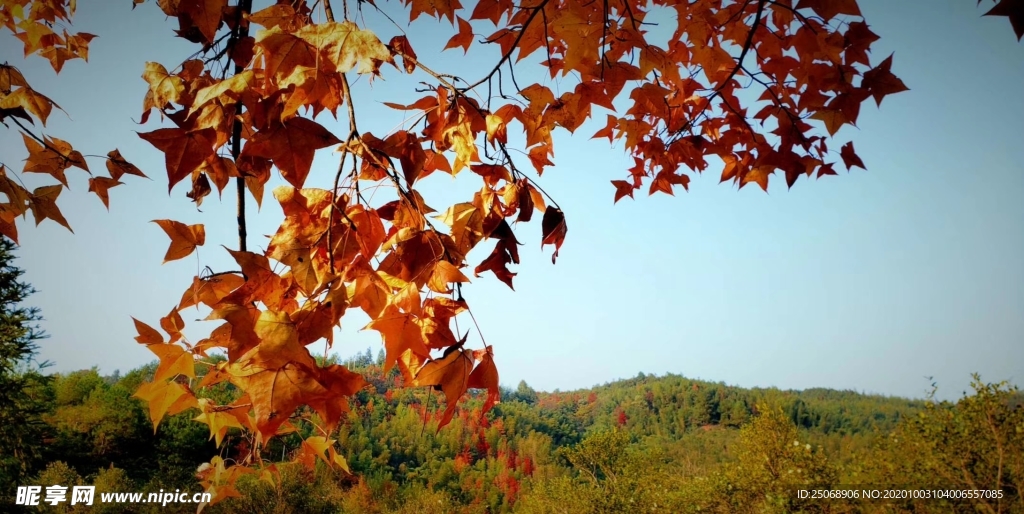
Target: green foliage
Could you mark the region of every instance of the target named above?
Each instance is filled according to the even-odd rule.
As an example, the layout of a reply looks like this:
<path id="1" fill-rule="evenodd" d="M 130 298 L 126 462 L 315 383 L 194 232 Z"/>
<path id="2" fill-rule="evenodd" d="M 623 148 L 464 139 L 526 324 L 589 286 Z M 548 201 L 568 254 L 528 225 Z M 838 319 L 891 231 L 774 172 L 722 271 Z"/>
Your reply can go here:
<path id="1" fill-rule="evenodd" d="M 813 512 L 820 502 L 814 501 L 801 502 L 795 495 L 795 489 L 831 489 L 838 484 L 838 471 L 828 460 L 821 448 L 799 440 L 797 427 L 781 407 L 759 406 L 761 414 L 748 425 L 742 428 L 740 433 L 738 461 L 724 470 L 712 482 L 711 495 L 704 498 L 712 511 L 778 513 Z"/>
<path id="2" fill-rule="evenodd" d="M 524 381 L 520 381 L 514 394 L 511 399 L 514 401 L 520 401 L 532 405 L 536 403 L 538 399 L 538 393 Z"/>
<path id="3" fill-rule="evenodd" d="M 106 381 L 99 375 L 96 366 L 89 370 L 82 370 L 60 375 L 57 378 L 54 385 L 56 406 L 60 407 L 84 403 L 92 392 L 96 389 L 105 384 Z"/>
<path id="4" fill-rule="evenodd" d="M 279 465 L 276 482 L 258 473 L 243 476 L 237 483 L 242 496 L 209 508 L 208 514 L 247 512 L 274 514 L 333 513 L 610 513 L 614 512 L 717 513 L 854 513 L 1023 512 L 1020 499 L 1024 429 L 1021 393 L 1005 384 L 974 384 L 974 393 L 956 402 L 914 401 L 830 390 L 789 391 L 738 388 L 675 376 L 642 376 L 581 391 L 543 393 L 521 383 L 516 390 L 504 390 L 501 402 L 481 419 L 482 398 L 472 396 L 445 429 L 436 430 L 444 400 L 429 390 L 399 389 L 400 375 L 384 372 L 370 351 L 345 363 L 365 375 L 371 386 L 355 396 L 350 413 L 334 437 L 353 474 L 330 469 L 318 460 L 313 470 L 299 465 Z M 233 428 L 217 449 L 205 426 L 192 422 L 195 409 L 168 418 L 154 435 L 144 406 L 130 394 L 154 373 L 151 364 L 116 377 L 102 377 L 95 369 L 57 375 L 49 382 L 44 431 L 50 435 L 43 461 L 55 462 L 38 479 L 94 483 L 101 492 L 201 491 L 194 472 L 216 452 L 228 459 L 243 453 L 247 443 Z M 961 488 L 1002 488 L 1008 493 L 1002 502 L 955 504 L 941 501 L 870 504 L 863 502 L 812 502 L 795 497 L 794 490 L 856 485 L 908 485 L 912 483 Z M 263 450 L 284 460 L 299 451 L 302 440 L 317 428 L 298 420 L 299 430 Z M 111 505 L 95 512 L 195 512 L 180 505 L 165 508 Z M 203 393 L 221 405 L 238 400 L 239 391 L 226 382 Z"/>
<path id="5" fill-rule="evenodd" d="M 880 440 L 875 448 L 863 458 L 863 465 L 858 468 L 864 477 L 872 477 L 881 482 L 950 489 L 1002 490 L 1006 495 L 1001 499 L 979 499 L 974 505 L 943 501 L 903 502 L 900 507 L 918 512 L 974 512 L 978 511 L 991 513 L 1024 512 L 1024 410 L 1019 403 L 1020 391 L 1004 382 L 996 384 L 985 383 L 975 374 L 971 385 L 974 393 L 955 402 L 929 402 L 926 408 Z M 900 459 L 892 459 L 891 455 L 900 455 Z"/>
<path id="6" fill-rule="evenodd" d="M 96 501 L 104 493 L 111 493 L 132 492 L 138 490 L 137 485 L 130 479 L 125 471 L 121 469 L 113 467 L 103 469 L 99 470 L 92 483 L 95 487 L 94 505 L 90 511 L 99 514 L 127 514 L 132 512 L 132 509 L 138 507 L 120 503 L 104 503 Z"/>
<path id="7" fill-rule="evenodd" d="M 338 512 L 341 508 L 342 491 L 337 482 L 336 473 L 326 470 L 321 466 L 317 466 L 317 471 L 310 471 L 296 464 L 279 465 L 279 479 L 273 485 L 252 473 L 239 479 L 238 486 L 243 496 L 236 501 L 217 510 L 227 509 L 232 512 L 243 512 L 255 514 L 328 513 Z"/>
<path id="8" fill-rule="evenodd" d="M 18 484 L 35 469 L 44 463 L 44 442 L 47 428 L 41 417 L 53 406 L 53 393 L 49 378 L 41 373 L 47 363 L 33 363 L 38 348 L 38 341 L 46 337 L 37 324 L 41 317 L 37 309 L 23 306 L 23 302 L 35 291 L 30 285 L 19 281 L 23 271 L 14 266 L 14 243 L 0 237 L 0 510 L 13 501 L 12 494 Z"/>
<path id="9" fill-rule="evenodd" d="M 85 483 L 77 471 L 70 467 L 65 462 L 59 461 L 54 461 L 47 465 L 45 469 L 36 477 L 35 483 L 44 487 L 44 496 L 46 486 L 58 485 L 67 487 L 69 492 L 75 486 L 84 485 Z M 37 510 L 50 513 L 63 513 L 82 512 L 83 508 L 79 506 L 72 506 L 67 501 L 54 506 L 41 502 Z"/>

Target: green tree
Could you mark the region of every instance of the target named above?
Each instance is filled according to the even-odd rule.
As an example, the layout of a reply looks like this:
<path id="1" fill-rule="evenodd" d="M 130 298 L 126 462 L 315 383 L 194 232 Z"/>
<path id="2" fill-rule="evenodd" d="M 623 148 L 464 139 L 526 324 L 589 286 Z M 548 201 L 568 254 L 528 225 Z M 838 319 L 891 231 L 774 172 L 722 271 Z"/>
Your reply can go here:
<path id="1" fill-rule="evenodd" d="M 797 428 L 782 407 L 762 404 L 757 406 L 760 414 L 740 430 L 738 461 L 690 482 L 688 492 L 690 512 L 779 514 L 821 512 L 844 512 L 839 504 L 829 503 L 801 502 L 794 494 L 796 489 L 829 489 L 838 484 L 838 471 L 828 460 L 823 450 L 801 440 Z"/>
<path id="2" fill-rule="evenodd" d="M 30 285 L 20 281 L 23 271 L 13 265 L 15 244 L 6 239 L 0 239 L 0 507 L 13 500 L 12 496 L 18 484 L 42 462 L 43 440 L 46 426 L 42 419 L 52 401 L 50 379 L 41 372 L 49 364 L 35 361 L 39 341 L 47 336 L 36 324 L 42 319 L 38 309 L 24 306 L 23 302 L 35 291 Z"/>
<path id="3" fill-rule="evenodd" d="M 538 395 L 536 391 L 525 382 L 525 380 L 521 380 L 519 383 L 514 396 L 515 399 L 532 405 L 536 403 L 538 399 Z"/>
<path id="4" fill-rule="evenodd" d="M 925 409 L 903 423 L 880 442 L 873 455 L 864 458 L 863 474 L 876 483 L 904 484 L 909 486 L 964 490 L 990 490 L 1003 492 L 1002 498 L 980 498 L 972 502 L 957 502 L 929 501 L 907 502 L 899 507 L 916 512 L 980 512 L 995 514 L 1024 512 L 1024 409 L 1018 405 L 1019 391 L 1005 382 L 995 384 L 984 383 L 976 373 L 972 382 L 973 394 L 965 396 L 956 402 L 929 402 Z"/>

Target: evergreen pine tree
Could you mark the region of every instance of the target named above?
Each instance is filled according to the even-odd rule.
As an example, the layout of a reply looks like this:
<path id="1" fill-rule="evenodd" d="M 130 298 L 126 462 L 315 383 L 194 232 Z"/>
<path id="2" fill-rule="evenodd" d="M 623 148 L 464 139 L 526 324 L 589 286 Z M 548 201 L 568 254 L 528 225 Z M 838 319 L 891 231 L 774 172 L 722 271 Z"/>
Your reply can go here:
<path id="1" fill-rule="evenodd" d="M 17 486 L 28 476 L 34 473 L 42 462 L 43 440 L 46 429 L 42 416 L 52 404 L 50 378 L 41 372 L 50 363 L 35 361 L 38 349 L 38 341 L 47 336 L 37 325 L 41 317 L 38 309 L 24 306 L 23 302 L 35 291 L 29 284 L 19 281 L 24 271 L 13 265 L 15 244 L 8 239 L 0 238 L 0 508 L 13 502 Z"/>

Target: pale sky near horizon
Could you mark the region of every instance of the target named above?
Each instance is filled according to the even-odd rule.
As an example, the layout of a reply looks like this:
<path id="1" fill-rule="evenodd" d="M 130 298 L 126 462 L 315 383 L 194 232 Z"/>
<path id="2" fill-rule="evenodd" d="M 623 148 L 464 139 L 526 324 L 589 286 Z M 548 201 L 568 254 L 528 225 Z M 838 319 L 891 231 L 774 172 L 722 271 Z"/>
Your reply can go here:
<path id="1" fill-rule="evenodd" d="M 777 176 L 768 191 L 719 183 L 716 167 L 694 179 L 688 192 L 623 200 L 613 207 L 610 180 L 625 178 L 633 159 L 604 141 L 587 139 L 605 123 L 603 109 L 571 139 L 563 130 L 556 133 L 554 166 L 538 180 L 566 211 L 569 232 L 556 266 L 550 263 L 551 246 L 541 252 L 539 219 L 516 229 L 522 260 L 513 292 L 487 272 L 464 290 L 488 343 L 493 345 L 502 383 L 513 387 L 522 379 L 539 390 L 582 388 L 642 373 L 673 373 L 747 387 L 833 388 L 921 398 L 934 375 L 941 398 L 958 398 L 975 371 L 985 380 L 1024 383 L 1024 99 L 1024 44 L 1018 43 L 1006 18 L 981 18 L 989 2 L 929 2 L 860 1 L 870 29 L 881 36 L 871 56 L 874 64 L 895 51 L 893 70 L 912 90 L 863 104 L 857 128 L 843 127 L 830 148 L 852 139 L 867 168 L 817 180 L 803 178 L 789 191 Z M 34 228 L 31 216 L 18 224 L 22 246 L 17 263 L 39 292 L 29 301 L 42 309 L 49 338 L 41 343 L 41 356 L 62 371 L 98 366 L 102 372 L 126 371 L 154 358 L 135 341 L 131 315 L 154 326 L 173 307 L 201 265 L 218 270 L 237 268 L 219 245 L 236 246 L 233 185 L 220 202 L 214 192 L 197 212 L 180 183 L 168 198 L 163 154 L 133 134 L 162 127 L 155 112 L 147 125 L 137 126 L 146 86 L 140 76 L 147 60 L 173 68 L 195 49 L 169 32 L 175 27 L 151 1 L 134 10 L 124 2 L 81 2 L 72 29 L 100 35 L 90 44 L 90 62 L 69 61 L 59 76 L 39 57 L 22 58 L 21 44 L 6 32 L 0 35 L 0 60 L 19 66 L 31 84 L 71 113 L 54 112 L 44 132 L 68 141 L 85 154 L 102 155 L 115 148 L 154 180 L 128 176 L 110 192 L 110 212 L 87 189 L 87 173 L 69 168 L 70 189 L 58 201 L 75 234 L 48 220 Z M 409 31 L 413 46 L 425 64 L 475 80 L 494 64 L 496 48 L 439 51 L 453 32 L 448 23 L 420 19 Z M 404 114 L 381 105 L 382 101 L 413 101 L 421 95 L 398 94 L 427 75 L 407 77 L 387 67 L 382 81 L 359 80 L 354 87 L 361 129 L 381 136 L 402 123 Z M 169 240 L 151 220 L 164 218 L 207 225 L 207 243 L 196 256 L 160 265 Z M 381 347 L 376 331 L 358 331 L 368 320 L 359 313 L 347 314 L 333 350 L 343 357 Z M 436 174 L 423 181 L 424 198 L 439 211 L 480 186 L 473 176 L 452 180 Z M 280 220 L 280 210 L 270 191 L 282 182 L 275 172 L 258 215 L 250 198 L 250 247 L 263 248 Z M 16 130 L 0 131 L 0 161 L 19 172 L 25 152 Z M 337 160 L 328 149 L 318 152 L 307 186 L 328 188 Z M 365 21 L 385 42 L 400 32 L 386 20 L 367 11 Z M 182 312 L 196 340 L 216 325 L 192 322 L 200 313 Z M 342 135 L 348 122 L 325 114 L 316 120 Z M 526 67 L 516 79 L 521 87 L 545 78 Z M 31 187 L 51 183 L 49 178 L 27 173 L 22 177 Z M 103 159 L 89 158 L 93 174 L 106 176 Z M 473 266 L 485 257 L 490 246 L 469 256 Z M 483 21 L 476 32 L 490 34 L 491 24 Z M 467 346 L 482 346 L 474 330 Z"/>

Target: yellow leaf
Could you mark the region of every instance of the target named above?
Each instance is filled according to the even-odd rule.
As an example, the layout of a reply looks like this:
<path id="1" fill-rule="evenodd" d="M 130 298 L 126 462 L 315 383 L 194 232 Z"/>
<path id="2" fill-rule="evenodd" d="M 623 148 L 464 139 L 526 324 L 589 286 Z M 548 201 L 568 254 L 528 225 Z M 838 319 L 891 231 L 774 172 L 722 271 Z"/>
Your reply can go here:
<path id="1" fill-rule="evenodd" d="M 195 378 L 195 361 L 192 354 L 185 351 L 180 345 L 164 343 L 165 344 L 151 344 L 146 346 L 159 358 L 159 364 L 157 369 L 154 374 L 153 380 L 158 382 L 164 380 L 173 378 L 180 374 L 191 378 Z"/>
<path id="2" fill-rule="evenodd" d="M 221 97 L 226 97 L 233 101 L 237 101 L 245 92 L 254 86 L 255 82 L 254 72 L 251 70 L 246 70 L 241 73 L 230 78 L 216 83 L 213 85 L 200 89 L 196 94 L 189 113 L 189 117 L 206 104 L 215 99 L 220 100 L 222 105 L 226 103 Z"/>
<path id="3" fill-rule="evenodd" d="M 351 474 L 351 472 L 346 459 L 341 455 L 336 452 L 333 447 L 328 448 L 330 456 L 330 460 L 337 466 L 343 469 L 347 473 Z"/>
<path id="4" fill-rule="evenodd" d="M 27 87 L 22 87 L 9 94 L 0 99 L 0 109 L 12 109 L 21 107 L 35 115 L 42 123 L 44 127 L 53 107 L 61 108 L 51 100 L 45 96 Z"/>
<path id="5" fill-rule="evenodd" d="M 210 438 L 215 439 L 216 446 L 219 447 L 229 428 L 235 428 L 242 429 L 244 428 L 239 419 L 238 413 L 249 410 L 247 406 L 216 406 L 212 404 L 211 400 L 203 398 L 198 400 L 199 407 L 202 413 L 195 417 L 194 421 L 205 423 L 209 426 L 211 433 Z"/>
<path id="6" fill-rule="evenodd" d="M 392 62 L 391 53 L 372 31 L 359 28 L 355 23 L 346 21 L 342 22 L 329 22 L 304 26 L 295 34 L 318 50 L 335 68 L 335 72 L 344 73 L 354 69 L 360 74 L 376 72 L 382 62 Z"/>
<path id="7" fill-rule="evenodd" d="M 485 119 L 486 123 L 487 141 L 493 143 L 496 138 L 501 143 L 507 143 L 507 135 L 506 122 L 502 117 L 492 114 L 488 114 Z"/>
<path id="8" fill-rule="evenodd" d="M 145 70 L 141 77 L 149 84 L 150 90 L 153 95 L 153 102 L 158 109 L 161 109 L 169 103 L 179 103 L 181 94 L 185 91 L 184 83 L 181 78 L 177 76 L 170 75 L 164 66 L 155 62 L 146 62 Z"/>
<path id="9" fill-rule="evenodd" d="M 148 382 L 141 384 L 133 396 L 147 402 L 151 420 L 153 424 L 155 434 L 159 423 L 165 415 L 172 415 L 183 410 L 182 406 L 191 403 L 196 403 L 194 397 L 182 386 L 175 381 L 169 382 Z M 180 409 L 176 413 L 174 409 Z"/>

